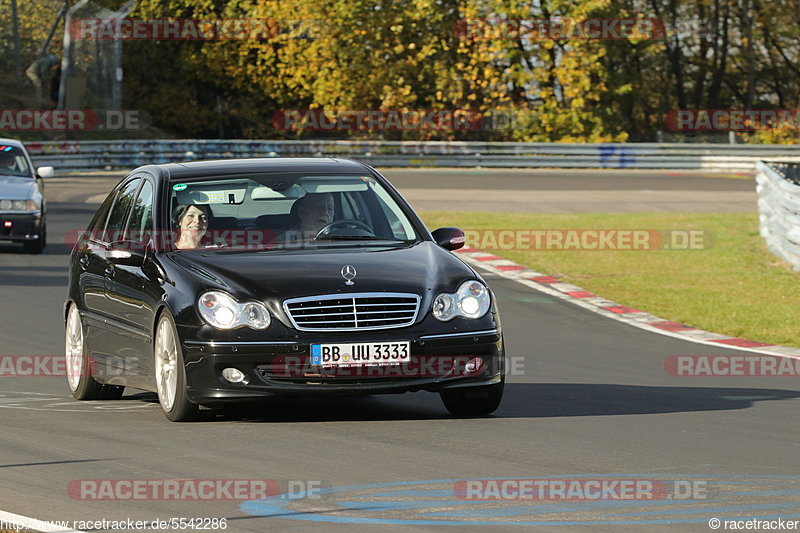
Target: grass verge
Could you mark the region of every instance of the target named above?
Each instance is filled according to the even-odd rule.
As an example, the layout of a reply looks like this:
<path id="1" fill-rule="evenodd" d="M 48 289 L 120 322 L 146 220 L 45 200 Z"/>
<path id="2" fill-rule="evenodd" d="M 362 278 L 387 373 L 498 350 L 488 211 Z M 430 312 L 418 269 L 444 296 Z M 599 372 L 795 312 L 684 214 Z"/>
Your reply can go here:
<path id="1" fill-rule="evenodd" d="M 800 275 L 768 251 L 758 231 L 758 216 L 754 213 L 688 213 L 590 214 L 559 214 L 555 215 L 459 212 L 422 212 L 427 227 L 456 226 L 469 230 L 622 229 L 666 230 L 702 230 L 712 236 L 711 245 L 699 250 L 596 251 L 592 250 L 526 250 L 484 249 L 546 274 L 554 275 L 621 304 L 640 309 L 664 318 L 714 332 L 763 342 L 800 347 L 796 329 L 800 318 Z"/>

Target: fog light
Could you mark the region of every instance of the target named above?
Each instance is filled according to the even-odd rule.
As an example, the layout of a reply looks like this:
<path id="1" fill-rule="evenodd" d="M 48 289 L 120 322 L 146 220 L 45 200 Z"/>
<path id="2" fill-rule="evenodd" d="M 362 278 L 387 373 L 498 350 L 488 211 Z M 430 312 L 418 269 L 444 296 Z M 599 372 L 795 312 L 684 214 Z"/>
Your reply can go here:
<path id="1" fill-rule="evenodd" d="M 466 363 L 465 368 L 465 374 L 469 374 L 477 372 L 482 368 L 483 364 L 483 359 L 480 357 L 476 357 L 471 359 Z"/>
<path id="2" fill-rule="evenodd" d="M 228 367 L 230 368 L 225 368 L 222 372 L 222 376 L 228 381 L 232 383 L 239 383 L 245 380 L 245 376 L 243 372 L 236 368 Z"/>
<path id="3" fill-rule="evenodd" d="M 4 221 L 4 227 L 7 228 L 11 228 L 13 224 L 13 222 L 11 221 Z"/>

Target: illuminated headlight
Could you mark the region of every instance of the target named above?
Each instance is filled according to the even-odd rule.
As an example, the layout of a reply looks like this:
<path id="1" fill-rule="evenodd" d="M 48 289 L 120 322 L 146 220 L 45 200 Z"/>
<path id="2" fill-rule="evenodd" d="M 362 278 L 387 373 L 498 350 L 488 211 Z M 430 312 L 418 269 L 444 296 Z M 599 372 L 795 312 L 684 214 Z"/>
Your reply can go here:
<path id="1" fill-rule="evenodd" d="M 490 307 L 490 298 L 488 290 L 482 283 L 473 280 L 462 283 L 454 294 L 446 293 L 440 294 L 434 299 L 432 313 L 439 321 L 448 321 L 458 316 L 475 319 L 484 316 Z"/>
<path id="2" fill-rule="evenodd" d="M 266 306 L 259 302 L 247 302 L 241 303 L 227 293 L 219 291 L 210 291 L 201 295 L 198 301 L 198 308 L 201 316 L 209 324 L 220 329 L 234 329 L 240 327 L 248 327 L 259 330 L 267 328 L 271 322 L 271 318 Z"/>
<path id="3" fill-rule="evenodd" d="M 0 210 L 7 211 L 34 211 L 38 210 L 36 203 L 32 200 L 0 200 Z"/>

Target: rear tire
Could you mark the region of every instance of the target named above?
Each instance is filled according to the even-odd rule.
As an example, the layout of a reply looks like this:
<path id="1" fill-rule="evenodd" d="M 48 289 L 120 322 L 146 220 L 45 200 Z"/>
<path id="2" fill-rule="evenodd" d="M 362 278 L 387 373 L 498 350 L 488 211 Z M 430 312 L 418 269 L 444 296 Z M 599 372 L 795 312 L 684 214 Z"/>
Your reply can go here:
<path id="1" fill-rule="evenodd" d="M 92 368 L 93 360 L 87 353 L 84 338 L 84 330 L 78 309 L 75 305 L 71 305 L 68 314 L 65 336 L 65 349 L 67 380 L 69 388 L 74 398 L 78 400 L 115 400 L 121 398 L 124 390 L 123 386 L 104 385 L 96 381 L 92 376 Z"/>
<path id="2" fill-rule="evenodd" d="M 184 361 L 174 321 L 166 311 L 159 319 L 154 338 L 154 371 L 159 402 L 163 412 L 167 419 L 173 422 L 182 422 L 196 420 L 200 406 L 189 401 L 187 397 L 186 375 Z"/>
<path id="3" fill-rule="evenodd" d="M 441 391 L 440 396 L 445 406 L 450 413 L 455 416 L 480 416 L 487 415 L 495 411 L 501 402 L 504 389 L 504 376 L 499 383 L 494 385 L 478 387 L 467 387 Z"/>

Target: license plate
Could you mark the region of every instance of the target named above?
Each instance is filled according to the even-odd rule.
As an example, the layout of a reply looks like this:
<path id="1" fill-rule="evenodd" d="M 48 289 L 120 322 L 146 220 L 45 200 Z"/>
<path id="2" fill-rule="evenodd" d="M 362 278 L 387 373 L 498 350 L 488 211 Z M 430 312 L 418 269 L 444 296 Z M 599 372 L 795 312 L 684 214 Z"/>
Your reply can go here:
<path id="1" fill-rule="evenodd" d="M 311 344 L 311 365 L 334 366 L 387 365 L 406 362 L 410 362 L 410 341 L 400 342 L 352 343 L 348 344 Z"/>

